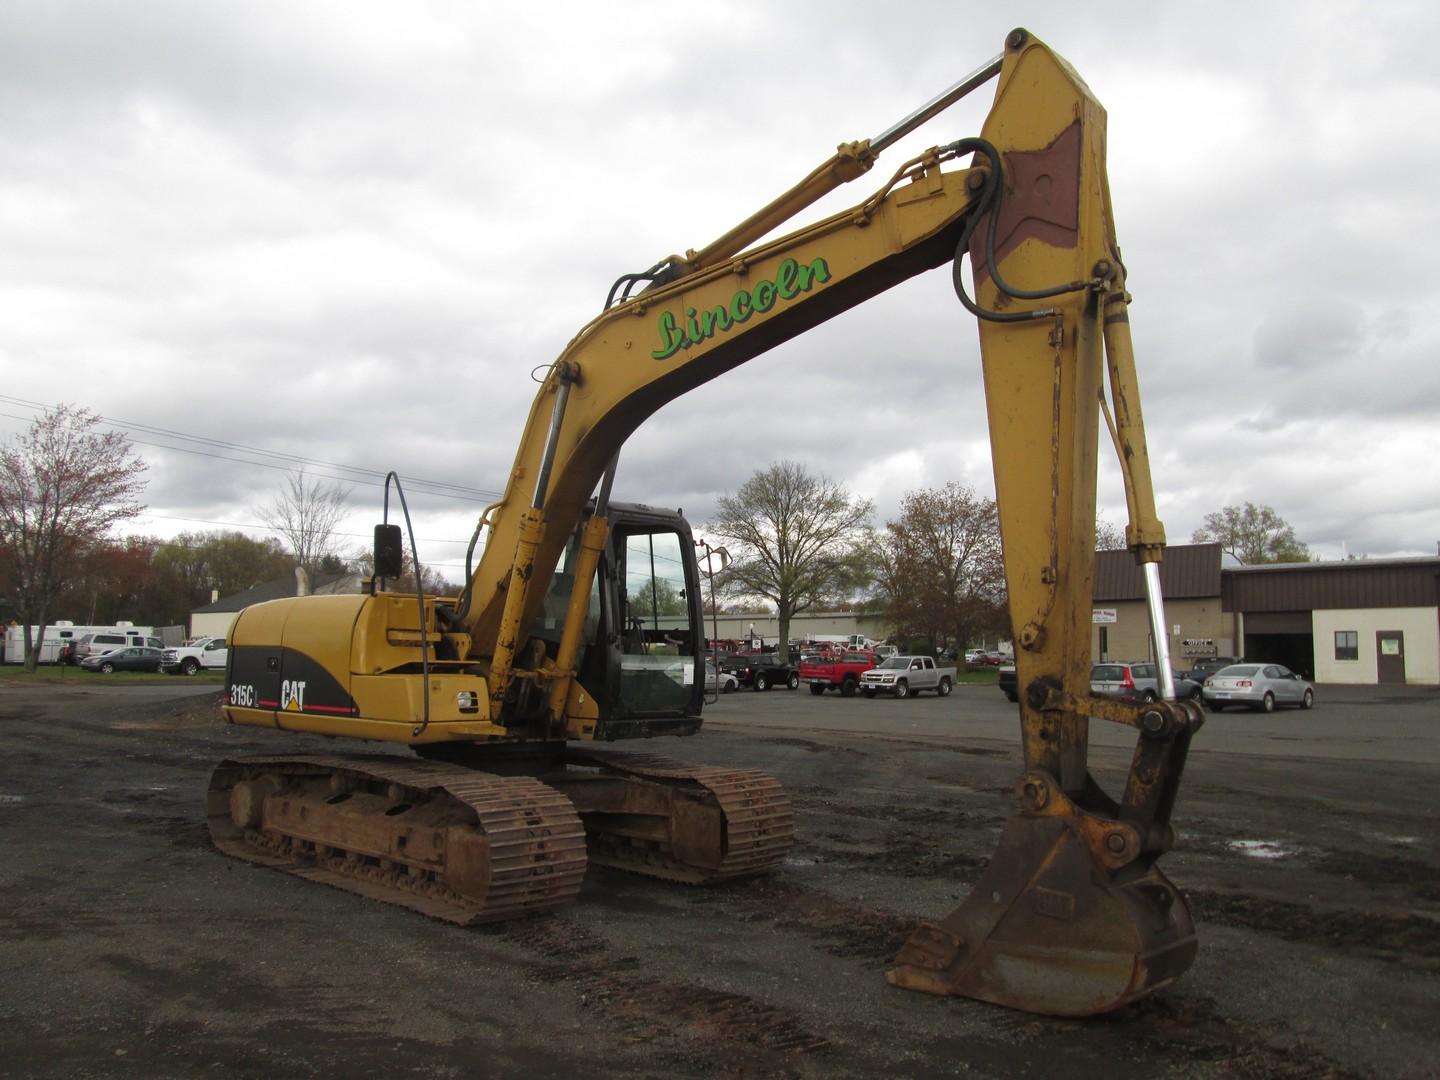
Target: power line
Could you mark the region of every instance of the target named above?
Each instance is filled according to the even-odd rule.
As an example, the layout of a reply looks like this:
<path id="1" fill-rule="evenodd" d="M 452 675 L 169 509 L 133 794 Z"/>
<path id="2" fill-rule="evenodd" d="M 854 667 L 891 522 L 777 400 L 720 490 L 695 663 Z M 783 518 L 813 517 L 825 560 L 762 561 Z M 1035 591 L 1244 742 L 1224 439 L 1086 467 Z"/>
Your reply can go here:
<path id="1" fill-rule="evenodd" d="M 243 523 L 161 514 L 147 511 L 142 517 L 158 518 L 164 520 L 182 521 L 236 528 L 257 530 L 271 532 L 280 532 L 277 528 L 257 523 Z M 417 541 L 429 543 L 459 544 L 468 545 L 469 539 L 451 539 L 418 537 Z M 366 539 L 368 534 L 361 533 L 335 532 L 331 535 L 353 538 Z"/>
<path id="2" fill-rule="evenodd" d="M 260 455 L 285 464 L 254 460 L 164 443 L 156 443 L 137 439 L 131 440 L 142 445 L 284 471 L 288 471 L 297 466 L 317 466 L 357 474 L 353 476 L 324 474 L 325 479 L 366 484 L 378 487 L 383 485 L 387 472 L 366 467 L 311 458 L 191 434 L 172 429 L 97 414 L 101 420 L 116 428 L 183 440 L 218 449 Z M 414 492 L 470 501 L 497 501 L 503 494 L 494 490 L 416 477 L 400 477 Z M 34 409 L 51 410 L 55 405 L 12 396 L 0 394 L 0 401 Z M 5 413 L 1 415 L 26 422 L 34 418 Z"/>

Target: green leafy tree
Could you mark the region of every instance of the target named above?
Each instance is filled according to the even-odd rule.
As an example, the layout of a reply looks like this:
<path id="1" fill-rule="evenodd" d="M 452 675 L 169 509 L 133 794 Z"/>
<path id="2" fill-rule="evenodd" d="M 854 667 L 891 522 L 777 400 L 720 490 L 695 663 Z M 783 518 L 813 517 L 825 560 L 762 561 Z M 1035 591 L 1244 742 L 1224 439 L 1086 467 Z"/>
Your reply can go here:
<path id="1" fill-rule="evenodd" d="M 876 538 L 876 602 L 889 614 L 898 637 L 926 639 L 936 648 L 948 643 L 960 650 L 983 633 L 992 632 L 1005 625 L 1005 588 L 997 509 L 994 500 L 979 497 L 970 489 L 952 481 L 943 488 L 916 490 L 905 495 L 899 519 L 887 523 L 883 534 Z"/>
<path id="2" fill-rule="evenodd" d="M 1307 545 L 1299 541 L 1294 530 L 1273 508 L 1247 502 L 1240 506 L 1226 506 L 1222 510 L 1206 515 L 1203 525 L 1192 534 L 1193 542 L 1219 542 L 1224 553 L 1229 554 L 1243 565 L 1310 561 L 1311 555 Z"/>
<path id="3" fill-rule="evenodd" d="M 129 440 L 120 432 L 100 430 L 100 417 L 87 410 L 62 405 L 41 415 L 0 452 L 0 546 L 5 547 L 8 578 L 2 585 L 24 630 L 26 670 L 33 672 L 38 660 L 38 646 L 59 596 L 75 573 L 81 557 L 107 538 L 116 525 L 141 513 L 144 507 L 136 500 L 143 488 L 144 463 L 132 454 Z M 40 639 L 32 640 L 30 626 L 39 625 Z"/>
<path id="4" fill-rule="evenodd" d="M 704 529 L 709 536 L 724 539 L 734 561 L 717 576 L 717 585 L 729 598 L 762 598 L 774 604 L 778 616 L 780 656 L 788 661 L 789 624 L 796 614 L 846 598 L 867 582 L 866 536 L 873 509 L 871 501 L 853 497 L 843 486 L 808 471 L 803 465 L 785 460 L 753 474 L 735 494 L 721 497 L 716 518 Z"/>
<path id="5" fill-rule="evenodd" d="M 237 530 L 186 532 L 157 544 L 153 562 L 153 583 L 156 607 L 164 615 L 157 615 L 151 620 L 169 623 L 186 623 L 193 608 L 210 603 L 213 594 L 228 596 L 273 579 L 293 574 L 293 560 L 279 540 L 274 538 L 257 540 Z"/>
<path id="6" fill-rule="evenodd" d="M 684 616 L 688 611 L 688 603 L 683 592 L 671 581 L 664 577 L 645 577 L 640 580 L 630 580 L 627 592 L 633 606 L 645 611 L 652 616 Z"/>

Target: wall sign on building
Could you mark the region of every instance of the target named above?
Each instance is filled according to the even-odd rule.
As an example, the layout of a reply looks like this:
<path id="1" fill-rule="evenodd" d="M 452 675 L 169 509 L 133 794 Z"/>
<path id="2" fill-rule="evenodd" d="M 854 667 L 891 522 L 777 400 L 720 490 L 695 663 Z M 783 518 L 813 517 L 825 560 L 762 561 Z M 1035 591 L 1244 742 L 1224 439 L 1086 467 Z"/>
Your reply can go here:
<path id="1" fill-rule="evenodd" d="M 1092 624 L 1115 624 L 1117 621 L 1117 609 L 1092 609 Z"/>

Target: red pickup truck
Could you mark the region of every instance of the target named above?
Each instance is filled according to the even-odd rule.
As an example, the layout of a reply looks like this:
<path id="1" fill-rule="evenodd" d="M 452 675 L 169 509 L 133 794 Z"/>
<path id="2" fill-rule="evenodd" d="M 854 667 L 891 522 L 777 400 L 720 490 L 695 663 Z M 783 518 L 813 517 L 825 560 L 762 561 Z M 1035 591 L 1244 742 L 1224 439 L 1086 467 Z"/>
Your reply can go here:
<path id="1" fill-rule="evenodd" d="M 845 697 L 853 696 L 859 690 L 860 676 L 864 671 L 878 666 L 885 658 L 873 652 L 845 652 L 835 659 L 823 660 L 803 660 L 799 669 L 800 680 L 808 684 L 812 695 L 820 695 L 829 689 L 837 689 Z"/>

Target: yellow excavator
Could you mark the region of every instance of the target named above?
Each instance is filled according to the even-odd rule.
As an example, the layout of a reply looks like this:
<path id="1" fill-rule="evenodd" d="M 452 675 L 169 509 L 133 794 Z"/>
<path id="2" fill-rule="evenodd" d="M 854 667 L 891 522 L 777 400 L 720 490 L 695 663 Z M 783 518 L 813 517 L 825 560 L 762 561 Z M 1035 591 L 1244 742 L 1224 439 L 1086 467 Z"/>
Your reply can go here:
<path id="1" fill-rule="evenodd" d="M 1173 699 L 1158 567 L 1165 539 L 1155 508 L 1127 316 L 1128 296 L 1107 186 L 1105 112 L 1066 62 L 1023 29 L 1011 32 L 1000 55 L 877 137 L 844 145 L 796 186 L 706 247 L 618 279 L 602 310 L 546 369 L 502 496 L 479 520 L 489 537 L 458 598 L 386 588 L 400 576 L 404 538 L 397 523 L 377 526 L 375 572 L 362 595 L 308 596 L 246 608 L 232 627 L 225 715 L 233 723 L 408 745 L 415 755 L 278 756 L 221 762 L 207 794 L 211 837 L 223 852 L 462 924 L 551 910 L 574 899 L 589 861 L 698 885 L 763 872 L 782 861 L 794 838 L 791 806 L 776 779 L 752 770 L 701 768 L 601 746 L 614 740 L 697 733 L 705 694 L 702 583 L 690 530 L 678 513 L 610 500 L 621 448 L 631 433 L 663 404 L 914 275 L 950 264 L 959 300 L 978 320 L 1018 680 L 1025 769 L 1015 788 L 1019 805 L 973 893 L 951 914 L 915 929 L 886 977 L 898 987 L 977 998 L 1039 1013 L 1078 1016 L 1110 1011 L 1173 980 L 1191 965 L 1197 945 L 1187 903 L 1155 864 L 1174 841 L 1169 819 L 1199 708 Z M 1129 508 L 1127 542 L 1144 571 L 1164 699 L 1143 705 L 1095 698 L 1088 691 L 1097 455 L 1102 413 L 1118 456 Z M 871 170 L 879 152 L 969 92 L 997 77 L 994 103 L 980 135 L 925 150 L 857 206 L 774 239 L 763 239 L 825 194 Z M 1122 795 L 1101 791 L 1086 766 L 1091 719 L 1133 726 L 1138 743 Z"/>

